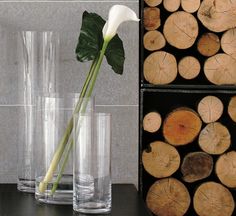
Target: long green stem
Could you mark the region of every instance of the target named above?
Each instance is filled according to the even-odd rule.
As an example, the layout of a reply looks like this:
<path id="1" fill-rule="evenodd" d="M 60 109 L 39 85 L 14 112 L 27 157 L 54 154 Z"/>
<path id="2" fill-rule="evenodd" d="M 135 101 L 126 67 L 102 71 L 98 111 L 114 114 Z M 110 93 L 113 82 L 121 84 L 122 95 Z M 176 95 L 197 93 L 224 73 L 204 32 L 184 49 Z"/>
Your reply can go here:
<path id="1" fill-rule="evenodd" d="M 40 182 L 39 187 L 39 192 L 42 193 L 46 190 L 48 183 L 52 180 L 53 176 L 54 173 L 62 156 L 69 138 L 72 131 L 73 125 L 73 118 L 71 118 L 69 122 L 65 132 L 55 153 L 54 154 L 53 158 L 45 176 L 43 180 L 43 181 Z M 93 75 L 93 72 L 96 66 L 97 59 L 95 59 L 92 64 L 89 72 L 81 92 L 80 97 L 75 109 L 75 112 L 79 112 L 80 111 L 83 100 L 83 98 L 85 95 L 91 79 Z"/>
<path id="2" fill-rule="evenodd" d="M 101 51 L 97 62 L 96 62 L 92 76 L 91 75 L 90 79 L 88 83 L 91 85 L 89 85 L 89 89 L 87 87 L 86 91 L 88 89 L 88 94 L 85 93 L 85 97 L 88 98 L 91 96 L 97 78 L 101 65 L 106 49 L 109 42 L 110 41 L 104 41 L 104 43 Z M 69 155 L 73 145 L 73 140 L 71 140 L 69 144 L 68 150 L 65 154 L 64 161 L 63 159 L 62 165 L 57 176 L 57 178 L 53 185 L 53 187 L 51 191 L 51 194 L 54 194 L 60 181 L 69 157 Z M 81 111 L 82 114 L 84 112 L 86 108 L 86 103 Z M 90 82 L 91 80 L 91 84 Z"/>

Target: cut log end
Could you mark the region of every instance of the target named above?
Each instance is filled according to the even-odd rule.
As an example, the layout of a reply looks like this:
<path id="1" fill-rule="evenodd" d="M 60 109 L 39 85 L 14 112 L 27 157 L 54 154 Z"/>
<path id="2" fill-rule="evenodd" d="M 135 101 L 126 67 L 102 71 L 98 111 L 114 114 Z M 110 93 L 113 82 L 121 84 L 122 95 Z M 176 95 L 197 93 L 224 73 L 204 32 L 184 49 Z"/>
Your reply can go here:
<path id="1" fill-rule="evenodd" d="M 147 5 L 151 7 L 153 7 L 157 6 L 162 3 L 162 0 L 144 0 Z"/>
<path id="2" fill-rule="evenodd" d="M 200 0 L 190 0 L 192 1 L 188 0 L 181 0 L 181 7 L 182 7 L 184 11 L 191 13 L 193 13 L 197 11 L 199 9 L 200 5 Z"/>
<path id="3" fill-rule="evenodd" d="M 202 150 L 210 154 L 216 155 L 224 153 L 230 146 L 231 144 L 231 138 L 230 134 L 228 130 L 225 126 L 218 122 L 214 122 L 207 125 L 201 132 L 199 136 L 199 145 Z"/>
<path id="4" fill-rule="evenodd" d="M 149 113 L 144 116 L 143 123 L 143 129 L 148 132 L 153 133 L 158 131 L 161 125 L 162 121 L 160 114 L 157 112 L 151 112 Z"/>
<path id="5" fill-rule="evenodd" d="M 158 28 L 158 26 L 159 28 L 161 24 L 160 15 L 160 9 L 155 7 L 148 7 L 144 8 L 144 26 L 146 30 L 154 30 Z"/>
<path id="6" fill-rule="evenodd" d="M 201 152 L 191 152 L 193 153 L 189 153 L 184 157 L 183 162 L 181 166 L 181 173 L 182 171 L 184 181 L 189 182 L 193 182 L 206 178 L 211 174 L 213 167 L 213 158 L 209 155 L 207 153 Z"/>
<path id="7" fill-rule="evenodd" d="M 199 61 L 195 57 L 191 56 L 187 56 L 183 58 L 179 61 L 178 68 L 179 73 L 183 78 L 188 80 L 196 78 L 200 72 L 200 68 L 201 68 Z"/>
<path id="8" fill-rule="evenodd" d="M 154 30 L 153 31 L 149 31 L 145 34 L 143 40 L 145 50 L 146 49 L 150 51 L 153 51 L 158 50 L 162 48 L 166 45 L 166 41 L 164 37 L 161 32 Z"/>
<path id="9" fill-rule="evenodd" d="M 220 184 L 215 182 L 207 182 L 202 184 L 201 184 L 197 189 L 194 195 L 193 200 L 194 209 L 199 216 L 231 216 L 233 212 L 235 206 L 233 197 L 231 193 L 227 188 Z"/>
<path id="10" fill-rule="evenodd" d="M 180 157 L 178 151 L 172 146 L 166 143 L 159 141 L 157 141 L 150 144 L 150 149 L 149 147 L 148 151 L 143 151 L 142 158 L 143 165 L 146 171 L 151 175 L 157 178 L 161 178 L 168 177 L 171 175 L 175 172 L 176 172 L 180 165 Z"/>
<path id="11" fill-rule="evenodd" d="M 148 207 L 155 215 L 162 216 L 183 216 L 187 211 L 190 205 L 191 199 L 188 191 L 184 184 L 182 183 L 176 179 L 172 178 L 165 178 L 167 179 L 162 179 L 157 181 L 151 186 L 149 190 L 146 198 L 146 202 Z"/>
<path id="12" fill-rule="evenodd" d="M 216 163 L 216 173 L 221 182 L 228 187 L 232 188 L 236 188 L 236 151 L 230 151 L 232 152 L 228 152 L 220 156 Z"/>
<path id="13" fill-rule="evenodd" d="M 212 33 L 206 33 L 202 35 L 198 41 L 197 46 L 197 48 L 200 54 L 203 54 L 201 55 L 209 57 L 214 55 L 219 51 L 220 47 L 220 40 L 218 36 L 216 34 Z"/>
<path id="14" fill-rule="evenodd" d="M 163 135 L 167 142 L 171 144 L 176 146 L 181 145 L 185 145 L 190 143 L 196 138 L 200 131 L 201 130 L 202 122 L 198 115 L 195 111 L 188 108 L 183 107 L 175 110 L 170 113 L 166 118 L 163 125 Z"/>
<path id="15" fill-rule="evenodd" d="M 163 0 L 163 5 L 164 7 L 167 11 L 172 12 L 177 11 L 180 6 L 181 0 Z"/>
<path id="16" fill-rule="evenodd" d="M 220 99 L 214 96 L 206 96 L 199 102 L 197 110 L 203 121 L 203 122 L 208 123 L 214 122 L 216 121 L 222 116 L 224 107 L 223 104 Z"/>
<path id="17" fill-rule="evenodd" d="M 163 84 L 168 84 L 175 80 L 175 79 L 177 75 L 177 63 L 175 58 L 173 55 L 163 51 L 156 51 L 148 56 L 145 60 L 144 63 L 144 76 L 145 78 L 149 83 L 157 85 L 158 84 L 162 85 Z"/>
<path id="18" fill-rule="evenodd" d="M 230 100 L 228 107 L 228 113 L 231 119 L 235 122 L 236 122 L 236 96 L 233 96 Z"/>

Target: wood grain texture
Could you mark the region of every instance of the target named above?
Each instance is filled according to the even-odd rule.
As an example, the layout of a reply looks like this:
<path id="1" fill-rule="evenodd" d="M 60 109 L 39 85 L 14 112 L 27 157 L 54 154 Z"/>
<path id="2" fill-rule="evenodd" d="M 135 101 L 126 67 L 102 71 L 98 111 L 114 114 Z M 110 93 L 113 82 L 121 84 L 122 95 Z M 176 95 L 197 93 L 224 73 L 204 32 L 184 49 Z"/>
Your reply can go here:
<path id="1" fill-rule="evenodd" d="M 199 9 L 200 5 L 200 0 L 181 0 L 181 7 L 182 7 L 184 11 L 191 13 L 193 13 L 197 11 Z"/>
<path id="2" fill-rule="evenodd" d="M 143 19 L 143 23 L 146 30 L 154 30 L 158 28 L 158 26 L 159 28 L 161 24 L 160 13 L 160 9 L 155 7 L 145 7 L 144 10 L 143 17 L 144 15 Z"/>
<path id="3" fill-rule="evenodd" d="M 153 51 L 161 49 L 166 45 L 166 41 L 162 33 L 158 31 L 154 30 L 153 31 L 149 31 L 145 33 L 143 40 L 144 48 L 150 51 Z"/>
<path id="4" fill-rule="evenodd" d="M 233 96 L 230 100 L 228 107 L 228 113 L 231 119 L 235 122 L 236 122 L 236 96 Z"/>
<path id="5" fill-rule="evenodd" d="M 159 113 L 157 112 L 150 112 L 146 114 L 143 119 L 143 129 L 148 132 L 152 133 L 156 132 L 160 129 L 162 121 L 162 119 Z"/>

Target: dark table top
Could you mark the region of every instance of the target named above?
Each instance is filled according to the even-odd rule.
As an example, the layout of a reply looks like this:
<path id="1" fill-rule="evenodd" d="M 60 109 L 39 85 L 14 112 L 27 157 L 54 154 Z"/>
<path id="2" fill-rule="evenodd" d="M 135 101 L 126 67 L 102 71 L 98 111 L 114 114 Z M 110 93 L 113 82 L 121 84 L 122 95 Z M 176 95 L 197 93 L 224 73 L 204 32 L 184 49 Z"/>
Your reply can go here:
<path id="1" fill-rule="evenodd" d="M 58 205 L 42 204 L 37 202 L 34 198 L 34 194 L 25 193 L 17 191 L 15 184 L 0 184 L 0 216 L 81 216 L 86 214 L 79 214 L 72 211 L 72 206 L 68 205 Z M 134 185 L 130 184 L 114 184 L 112 187 L 112 212 L 108 215 L 115 216 L 149 216 L 151 215 L 146 208 L 143 201 L 138 194 L 136 189 Z"/>

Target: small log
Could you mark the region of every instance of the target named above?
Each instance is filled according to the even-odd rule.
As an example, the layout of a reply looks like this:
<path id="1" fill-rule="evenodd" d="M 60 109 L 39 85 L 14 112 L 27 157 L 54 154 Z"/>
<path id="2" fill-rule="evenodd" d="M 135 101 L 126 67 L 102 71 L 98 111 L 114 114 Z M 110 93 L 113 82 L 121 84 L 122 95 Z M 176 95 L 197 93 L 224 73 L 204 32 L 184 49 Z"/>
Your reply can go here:
<path id="1" fill-rule="evenodd" d="M 223 104 L 220 99 L 214 96 L 206 96 L 199 102 L 198 107 L 197 109 L 200 116 L 203 121 L 203 122 L 208 123 L 214 122 L 216 121 L 222 116 L 224 107 Z"/>
<path id="2" fill-rule="evenodd" d="M 192 56 L 187 56 L 183 58 L 182 58 L 179 63 L 178 66 L 178 70 L 181 77 L 188 80 L 196 78 L 200 72 L 200 69 L 201 67 L 199 62 L 198 59 Z"/>
<path id="3" fill-rule="evenodd" d="M 193 13 L 197 11 L 199 9 L 200 5 L 200 0 L 181 0 L 181 7 L 182 7 L 184 11 L 191 13 Z"/>
<path id="4" fill-rule="evenodd" d="M 230 100 L 228 107 L 228 113 L 231 119 L 235 122 L 236 122 L 236 96 L 233 96 Z"/>
<path id="5" fill-rule="evenodd" d="M 194 43 L 197 37 L 198 33 L 198 25 L 197 21 L 195 17 L 189 13 L 183 11 L 179 11 L 170 15 L 165 22 L 163 32 L 166 39 L 169 44 L 179 49 L 186 49 L 192 46 Z"/>
<path id="6" fill-rule="evenodd" d="M 157 178 L 162 178 L 171 176 L 174 172 L 176 172 L 180 165 L 180 157 L 178 151 L 172 146 L 166 143 L 159 141 L 155 141 L 157 142 L 152 142 L 149 149 L 148 150 L 144 150 L 142 154 L 142 160 L 145 170 L 151 175 Z"/>
<path id="7" fill-rule="evenodd" d="M 214 122 L 209 124 L 200 132 L 199 139 L 199 145 L 202 150 L 210 154 L 216 155 L 224 153 L 230 146 L 231 144 L 231 138 L 230 134 L 228 130 L 225 126 L 218 122 Z"/>
<path id="8" fill-rule="evenodd" d="M 221 39 L 221 46 L 224 52 L 231 56 L 232 58 L 236 59 L 236 28 L 234 28 L 229 30 L 224 33 Z"/>
<path id="9" fill-rule="evenodd" d="M 231 193 L 227 188 L 220 184 L 215 182 L 208 182 L 201 184 L 197 189 L 194 195 L 193 200 L 193 205 L 196 212 L 198 216 L 231 216 L 233 212 L 235 206 L 233 197 Z"/>
<path id="10" fill-rule="evenodd" d="M 149 31 L 145 33 L 143 40 L 145 50 L 146 49 L 150 51 L 153 51 L 158 50 L 162 48 L 166 45 L 166 41 L 164 37 L 161 32 L 154 30 L 153 31 Z"/>
<path id="11" fill-rule="evenodd" d="M 201 130 L 202 122 L 198 115 L 194 110 L 184 107 L 176 109 L 175 110 L 170 113 L 169 113 L 164 122 L 163 127 L 163 135 L 167 142 L 171 144 L 176 146 L 189 144 L 190 143 L 196 138 L 200 131 Z"/>
<path id="12" fill-rule="evenodd" d="M 221 182 L 228 187 L 232 188 L 236 188 L 236 151 L 230 151 L 220 156 L 216 163 L 216 173 Z"/>
<path id="13" fill-rule="evenodd" d="M 166 10 L 170 12 L 172 12 L 177 11 L 180 6 L 180 0 L 163 0 L 163 5 Z"/>
<path id="14" fill-rule="evenodd" d="M 202 37 L 198 40 L 197 47 L 197 48 L 200 54 L 203 54 L 201 55 L 209 57 L 214 55 L 219 51 L 220 47 L 220 40 L 218 36 L 216 34 L 212 33 L 206 33 L 201 36 Z"/>
<path id="15" fill-rule="evenodd" d="M 153 133 L 158 131 L 161 125 L 162 121 L 160 114 L 157 112 L 151 112 L 147 113 L 144 117 L 143 122 L 143 129 L 148 132 Z"/>
<path id="16" fill-rule="evenodd" d="M 153 7 L 157 6 L 162 3 L 162 0 L 144 0 L 147 5 L 151 7 Z"/>
<path id="17" fill-rule="evenodd" d="M 177 63 L 175 58 L 172 54 L 162 51 L 156 51 L 148 56 L 145 60 L 144 63 L 144 76 L 146 80 L 150 83 L 155 84 L 168 84 L 175 80 L 175 79 L 177 75 Z"/>
<path id="18" fill-rule="evenodd" d="M 230 56 L 226 54 L 220 53 L 221 54 L 217 54 L 207 59 L 204 65 L 204 71 L 205 75 L 210 82 L 217 85 L 229 85 L 236 84 L 236 61 Z"/>
<path id="19" fill-rule="evenodd" d="M 236 27 L 236 12 L 235 14 L 236 6 L 236 1 L 227 0 L 221 1 L 223 0 L 203 0 L 201 3 L 199 10 L 197 15 L 199 19 L 205 27 L 214 32 L 222 32 L 231 28 L 232 28 Z"/>
<path id="20" fill-rule="evenodd" d="M 145 7 L 144 10 L 144 15 L 143 13 L 144 19 L 144 28 L 147 30 L 154 30 L 158 28 L 158 26 L 159 28 L 161 24 L 160 15 L 160 9 L 155 7 Z"/>
<path id="21" fill-rule="evenodd" d="M 184 184 L 177 180 L 178 179 L 170 178 L 166 178 L 157 181 L 151 186 L 147 194 L 146 201 L 148 207 L 155 215 L 162 216 L 183 216 L 187 211 L 190 205 L 191 199 L 188 191 Z"/>
<path id="22" fill-rule="evenodd" d="M 194 153 L 189 153 L 184 157 L 183 162 L 181 166 L 181 171 L 183 175 L 183 180 L 190 183 L 193 182 L 206 178 L 211 174 L 213 167 L 213 158 L 209 155 L 207 153 L 201 152 L 192 152 Z"/>

